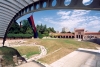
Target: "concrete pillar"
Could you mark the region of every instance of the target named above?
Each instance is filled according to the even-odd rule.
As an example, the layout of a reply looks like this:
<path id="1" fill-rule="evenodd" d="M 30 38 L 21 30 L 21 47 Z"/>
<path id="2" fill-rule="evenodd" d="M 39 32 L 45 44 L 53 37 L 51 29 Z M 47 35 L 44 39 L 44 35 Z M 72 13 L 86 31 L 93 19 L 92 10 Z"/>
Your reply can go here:
<path id="1" fill-rule="evenodd" d="M 70 36 L 71 38 L 73 37 L 71 36 Z"/>
<path id="2" fill-rule="evenodd" d="M 61 39 L 61 36 L 60 37 Z"/>

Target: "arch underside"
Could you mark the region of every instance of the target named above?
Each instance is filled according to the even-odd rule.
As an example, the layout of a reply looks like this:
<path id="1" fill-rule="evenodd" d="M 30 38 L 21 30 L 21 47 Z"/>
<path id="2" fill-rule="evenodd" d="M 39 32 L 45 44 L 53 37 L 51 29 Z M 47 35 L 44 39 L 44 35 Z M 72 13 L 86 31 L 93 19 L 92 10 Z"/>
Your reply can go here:
<path id="1" fill-rule="evenodd" d="M 56 0 L 56 4 L 57 5 L 53 6 L 52 5 L 53 0 L 0 0 L 0 37 L 4 38 L 4 40 L 5 40 L 7 33 L 12 23 L 22 16 L 23 16 L 29 13 L 43 10 L 59 9 L 76 9 L 91 10 L 98 10 L 99 12 L 100 8 L 100 0 L 93 0 L 93 2 L 89 5 L 87 5 L 87 6 L 82 3 L 83 0 L 71 0 L 70 4 L 67 6 L 65 6 L 64 2 L 66 1 L 64 0 Z M 46 7 L 44 9 L 43 4 L 46 3 Z M 38 4 L 39 8 L 37 10 L 37 6 Z"/>

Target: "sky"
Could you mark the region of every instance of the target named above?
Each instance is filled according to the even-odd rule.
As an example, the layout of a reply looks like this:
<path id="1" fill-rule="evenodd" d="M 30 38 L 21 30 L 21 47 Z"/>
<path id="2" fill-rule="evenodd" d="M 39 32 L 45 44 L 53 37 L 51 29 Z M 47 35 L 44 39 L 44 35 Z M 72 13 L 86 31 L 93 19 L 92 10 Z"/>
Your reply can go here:
<path id="1" fill-rule="evenodd" d="M 71 9 L 73 10 L 65 9 L 59 9 L 57 10 L 45 10 L 32 13 L 26 15 L 18 19 L 17 22 L 19 22 L 26 19 L 32 15 L 33 15 L 35 23 L 35 25 L 40 24 L 47 25 L 47 27 L 55 27 L 53 28 L 57 31 L 61 31 L 63 27 L 65 27 L 69 28 L 69 29 L 72 33 L 74 30 L 74 28 L 83 28 L 88 31 L 92 31 L 97 32 L 100 30 L 100 11 L 86 10 L 79 10 Z M 83 4 L 85 5 L 89 5 L 92 1 L 93 0 L 83 0 Z M 72 0 L 65 0 L 65 4 L 66 6 L 71 3 L 69 2 Z"/>

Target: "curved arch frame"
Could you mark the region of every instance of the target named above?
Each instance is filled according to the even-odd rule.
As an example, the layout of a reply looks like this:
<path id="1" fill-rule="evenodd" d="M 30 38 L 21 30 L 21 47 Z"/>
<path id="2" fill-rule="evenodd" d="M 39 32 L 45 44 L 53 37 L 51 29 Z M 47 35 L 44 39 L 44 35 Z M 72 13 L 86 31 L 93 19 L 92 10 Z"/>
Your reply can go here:
<path id="1" fill-rule="evenodd" d="M 70 4 L 67 6 L 64 5 L 64 1 L 66 0 L 56 0 L 57 2 L 58 3 L 54 6 L 52 6 L 52 1 L 54 0 L 42 0 L 35 2 L 33 0 L 33 3 L 28 5 L 24 8 L 22 9 L 17 13 L 16 14 L 12 19 L 9 24 L 6 30 L 3 40 L 3 47 L 4 45 L 8 31 L 12 23 L 20 17 L 27 14 L 32 12 L 44 10 L 58 9 L 79 9 L 92 10 L 100 10 L 100 3 L 99 5 L 100 1 L 100 0 L 93 0 L 93 1 L 90 5 L 86 6 L 81 2 L 84 0 L 72 0 Z M 47 4 L 45 8 L 43 7 L 43 3 L 46 2 L 46 4 Z M 36 9 L 36 5 L 39 4 L 39 9 Z M 34 10 L 31 10 L 32 5 L 34 8 Z M 28 13 L 27 10 L 27 9 L 29 9 Z M 20 5 L 25 6 L 23 4 Z M 17 0 L 16 1 L 19 3 Z M 24 13 L 25 10 L 25 14 Z M 26 3 L 27 3 L 27 2 L 26 1 Z M 7 7 L 7 9 L 8 9 L 8 8 Z"/>

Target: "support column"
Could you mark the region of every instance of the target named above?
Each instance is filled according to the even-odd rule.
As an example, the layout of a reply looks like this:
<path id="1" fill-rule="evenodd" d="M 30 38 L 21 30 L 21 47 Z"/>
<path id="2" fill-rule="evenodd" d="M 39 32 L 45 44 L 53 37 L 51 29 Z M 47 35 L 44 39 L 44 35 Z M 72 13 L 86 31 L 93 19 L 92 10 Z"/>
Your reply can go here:
<path id="1" fill-rule="evenodd" d="M 79 34 L 78 36 L 77 34 L 78 38 L 76 39 L 79 39 Z"/>

